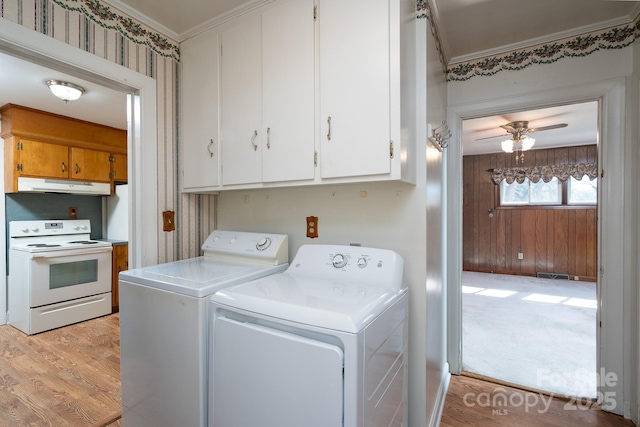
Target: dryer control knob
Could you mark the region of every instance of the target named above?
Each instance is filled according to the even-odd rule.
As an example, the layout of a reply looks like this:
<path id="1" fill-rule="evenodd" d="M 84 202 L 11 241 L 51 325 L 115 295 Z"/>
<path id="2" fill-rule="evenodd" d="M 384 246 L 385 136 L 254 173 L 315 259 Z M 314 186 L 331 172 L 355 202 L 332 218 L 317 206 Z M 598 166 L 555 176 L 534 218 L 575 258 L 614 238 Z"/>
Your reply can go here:
<path id="1" fill-rule="evenodd" d="M 342 268 L 346 266 L 347 264 L 347 259 L 344 255 L 340 254 L 336 254 L 332 259 L 332 263 L 335 268 Z"/>
<path id="2" fill-rule="evenodd" d="M 362 257 L 360 258 L 359 258 L 357 262 L 357 266 L 360 268 L 364 268 L 367 266 L 368 262 L 366 258 Z"/>
<path id="3" fill-rule="evenodd" d="M 269 247 L 271 243 L 271 239 L 267 237 L 265 237 L 260 239 L 259 239 L 256 244 L 256 249 L 260 251 L 262 251 L 268 248 Z"/>

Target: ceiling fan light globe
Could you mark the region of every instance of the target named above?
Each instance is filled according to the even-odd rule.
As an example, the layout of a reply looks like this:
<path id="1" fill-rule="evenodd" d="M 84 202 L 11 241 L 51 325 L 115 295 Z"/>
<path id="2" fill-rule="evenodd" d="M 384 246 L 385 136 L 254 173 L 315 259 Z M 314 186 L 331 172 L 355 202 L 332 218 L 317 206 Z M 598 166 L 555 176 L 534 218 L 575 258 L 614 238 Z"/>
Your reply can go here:
<path id="1" fill-rule="evenodd" d="M 512 153 L 513 151 L 513 141 L 509 139 L 510 140 L 506 140 L 502 141 L 501 146 L 503 151 L 507 153 Z"/>
<path id="2" fill-rule="evenodd" d="M 531 137 L 527 136 L 526 136 L 521 139 L 522 146 L 522 151 L 526 151 L 532 148 L 535 142 L 535 139 Z"/>

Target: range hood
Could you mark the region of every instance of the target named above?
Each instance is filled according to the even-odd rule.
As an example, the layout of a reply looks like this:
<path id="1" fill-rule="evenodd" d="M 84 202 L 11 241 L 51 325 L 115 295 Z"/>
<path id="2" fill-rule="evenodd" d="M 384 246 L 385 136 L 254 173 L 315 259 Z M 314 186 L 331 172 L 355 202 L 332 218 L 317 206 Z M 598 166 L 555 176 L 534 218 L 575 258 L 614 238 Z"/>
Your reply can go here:
<path id="1" fill-rule="evenodd" d="M 93 195 L 102 196 L 111 194 L 111 185 L 107 183 L 87 182 L 49 179 L 24 177 L 18 177 L 18 192 L 44 193 L 45 192 L 83 195 Z"/>

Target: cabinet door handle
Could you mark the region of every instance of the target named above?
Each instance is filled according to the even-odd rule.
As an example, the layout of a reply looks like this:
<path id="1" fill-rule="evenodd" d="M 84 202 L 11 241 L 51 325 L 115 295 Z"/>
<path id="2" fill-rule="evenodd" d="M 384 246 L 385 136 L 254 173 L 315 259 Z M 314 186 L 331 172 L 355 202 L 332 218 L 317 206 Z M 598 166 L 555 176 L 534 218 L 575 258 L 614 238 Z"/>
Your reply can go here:
<path id="1" fill-rule="evenodd" d="M 209 153 L 211 158 L 212 157 L 214 156 L 214 152 L 211 149 L 214 144 L 214 143 L 213 139 L 210 139 L 210 143 L 207 146 L 207 150 Z"/>
<path id="2" fill-rule="evenodd" d="M 79 166 L 76 162 L 75 167 L 75 173 L 78 174 L 79 174 Z"/>
<path id="3" fill-rule="evenodd" d="M 251 139 L 251 144 L 254 150 L 255 151 L 256 151 L 258 147 L 255 143 L 255 140 L 258 134 L 257 130 L 254 130 L 254 132 Z"/>
<path id="4" fill-rule="evenodd" d="M 327 123 L 328 123 L 328 127 L 327 140 L 331 141 L 331 116 L 328 116 Z"/>
<path id="5" fill-rule="evenodd" d="M 66 166 L 64 162 L 62 162 L 62 168 L 61 166 L 62 172 L 66 172 Z"/>
<path id="6" fill-rule="evenodd" d="M 267 149 L 270 149 L 270 128 L 267 128 Z"/>

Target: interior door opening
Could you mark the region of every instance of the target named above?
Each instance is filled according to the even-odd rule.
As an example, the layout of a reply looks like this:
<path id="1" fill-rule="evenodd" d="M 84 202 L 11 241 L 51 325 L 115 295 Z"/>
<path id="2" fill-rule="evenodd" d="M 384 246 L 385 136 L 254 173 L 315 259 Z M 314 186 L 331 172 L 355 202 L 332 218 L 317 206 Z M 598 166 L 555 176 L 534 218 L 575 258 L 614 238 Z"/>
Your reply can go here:
<path id="1" fill-rule="evenodd" d="M 462 371 L 530 389 L 548 393 L 596 400 L 598 393 L 598 261 L 598 100 L 466 120 L 462 124 L 462 148 L 463 202 L 461 296 L 462 320 L 461 353 Z"/>

